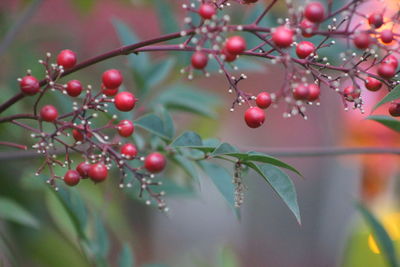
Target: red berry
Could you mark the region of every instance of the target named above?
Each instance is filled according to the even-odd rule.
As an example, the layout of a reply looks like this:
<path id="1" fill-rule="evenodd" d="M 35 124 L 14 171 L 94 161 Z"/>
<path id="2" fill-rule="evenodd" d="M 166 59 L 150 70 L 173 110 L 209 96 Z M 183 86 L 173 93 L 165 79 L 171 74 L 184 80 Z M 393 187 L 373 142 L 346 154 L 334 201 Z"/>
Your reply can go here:
<path id="1" fill-rule="evenodd" d="M 371 38 L 369 34 L 365 32 L 362 32 L 355 35 L 353 41 L 355 46 L 360 49 L 365 49 L 369 47 L 371 43 Z"/>
<path id="2" fill-rule="evenodd" d="M 307 57 L 312 53 L 315 51 L 315 45 L 312 43 L 307 41 L 303 41 L 299 43 L 298 43 L 296 47 L 296 53 L 299 58 L 303 59 Z"/>
<path id="3" fill-rule="evenodd" d="M 208 57 L 206 53 L 200 51 L 196 51 L 192 56 L 191 61 L 192 66 L 197 69 L 204 69 L 206 66 L 208 62 Z"/>
<path id="4" fill-rule="evenodd" d="M 216 14 L 216 10 L 214 6 L 210 4 L 202 4 L 199 9 L 199 13 L 202 18 L 205 19 L 210 19 Z"/>
<path id="5" fill-rule="evenodd" d="M 131 143 L 127 143 L 122 146 L 121 147 L 120 151 L 123 156 L 127 159 L 132 159 L 136 157 L 137 155 L 137 149 L 135 145 Z"/>
<path id="6" fill-rule="evenodd" d="M 354 100 L 359 98 L 361 94 L 361 91 L 358 87 L 357 89 L 352 86 L 348 86 L 343 90 L 343 94 L 346 100 L 350 102 L 354 102 Z"/>
<path id="7" fill-rule="evenodd" d="M 383 15 L 379 13 L 373 13 L 369 15 L 368 20 L 368 21 L 370 25 L 375 27 L 376 28 L 380 28 L 383 24 Z"/>
<path id="8" fill-rule="evenodd" d="M 90 167 L 91 169 L 91 164 L 87 162 L 81 162 L 76 168 L 76 169 L 83 179 L 88 178 Z"/>
<path id="9" fill-rule="evenodd" d="M 310 21 L 315 23 L 319 23 L 323 21 L 325 16 L 325 9 L 323 5 L 319 2 L 313 2 L 306 5 L 304 12 L 304 16 Z"/>
<path id="10" fill-rule="evenodd" d="M 78 171 L 74 170 L 68 170 L 64 176 L 64 182 L 68 185 L 70 186 L 74 186 L 78 184 L 81 178 L 81 177 Z"/>
<path id="11" fill-rule="evenodd" d="M 85 137 L 84 133 L 85 134 L 86 133 L 86 136 L 91 139 L 92 135 L 91 133 L 87 131 L 87 134 L 84 130 L 86 128 L 82 125 L 80 125 L 76 127 L 79 129 L 74 128 L 72 131 L 73 137 L 76 141 L 83 141 Z"/>
<path id="12" fill-rule="evenodd" d="M 394 64 L 382 63 L 381 63 L 378 68 L 378 73 L 382 78 L 389 79 L 393 78 L 396 73 L 396 68 L 392 65 Z"/>
<path id="13" fill-rule="evenodd" d="M 395 117 L 399 117 L 400 115 L 400 104 L 395 102 L 392 102 L 389 107 L 389 112 L 391 116 Z"/>
<path id="14" fill-rule="evenodd" d="M 240 36 L 233 36 L 229 38 L 228 38 L 225 45 L 226 51 L 231 54 L 236 55 L 237 55 L 245 51 L 246 47 L 246 42 L 244 38 Z"/>
<path id="15" fill-rule="evenodd" d="M 373 91 L 378 91 L 382 86 L 382 82 L 377 79 L 376 79 L 372 77 L 367 77 L 365 84 L 365 86 L 368 90 Z"/>
<path id="16" fill-rule="evenodd" d="M 293 31 L 285 26 L 280 26 L 276 28 L 272 35 L 272 39 L 275 44 L 276 45 L 281 48 L 285 48 L 290 46 L 293 42 Z"/>
<path id="17" fill-rule="evenodd" d="M 307 100 L 312 102 L 318 99 L 320 95 L 320 87 L 316 84 L 312 83 L 308 85 L 309 96 L 308 94 Z"/>
<path id="18" fill-rule="evenodd" d="M 394 36 L 392 30 L 388 29 L 384 30 L 380 33 L 380 38 L 383 43 L 388 44 L 392 42 L 394 38 Z"/>
<path id="19" fill-rule="evenodd" d="M 105 85 L 102 85 L 102 93 L 106 95 L 107 96 L 115 96 L 118 92 L 118 88 L 114 89 L 108 89 L 103 86 Z"/>
<path id="20" fill-rule="evenodd" d="M 34 95 L 40 91 L 40 88 L 39 81 L 33 76 L 28 75 L 28 76 L 23 77 L 20 82 L 20 89 L 24 94 L 29 95 Z"/>
<path id="21" fill-rule="evenodd" d="M 64 67 L 66 69 L 74 67 L 77 61 L 76 53 L 70 50 L 66 49 L 67 50 L 63 50 L 58 54 L 57 59 L 57 64 Z"/>
<path id="22" fill-rule="evenodd" d="M 310 92 L 309 88 L 308 86 L 304 84 L 301 84 L 299 85 L 293 89 L 293 95 L 294 99 L 299 100 L 307 100 L 309 96 Z"/>
<path id="23" fill-rule="evenodd" d="M 318 29 L 318 25 L 306 19 L 303 19 L 300 24 L 300 28 L 302 32 L 302 35 L 307 38 L 312 37 L 314 34 L 312 32 L 317 30 Z"/>
<path id="24" fill-rule="evenodd" d="M 388 64 L 393 65 L 393 66 L 396 70 L 398 66 L 398 61 L 396 57 L 395 56 L 391 54 L 392 55 L 388 55 L 383 61 L 383 63 L 387 63 Z"/>
<path id="25" fill-rule="evenodd" d="M 123 77 L 120 71 L 115 69 L 112 69 L 105 71 L 102 76 L 102 81 L 104 86 L 108 89 L 116 89 L 121 85 L 123 81 Z"/>
<path id="26" fill-rule="evenodd" d="M 54 106 L 50 105 L 43 106 L 40 112 L 40 115 L 41 119 L 48 122 L 52 122 L 56 120 L 58 116 L 58 112 L 56 108 Z"/>
<path id="27" fill-rule="evenodd" d="M 81 93 L 83 89 L 81 82 L 77 80 L 72 80 L 68 82 L 66 86 L 66 91 L 69 96 L 74 97 L 79 96 Z"/>
<path id="28" fill-rule="evenodd" d="M 263 110 L 257 107 L 251 107 L 246 110 L 244 118 L 247 125 L 251 128 L 257 128 L 261 126 L 264 123 L 265 119 L 265 114 Z"/>
<path id="29" fill-rule="evenodd" d="M 162 171 L 165 167 L 166 165 L 166 161 L 165 156 L 157 152 L 155 152 L 150 154 L 145 158 L 144 165 L 144 166 L 149 172 L 154 173 L 158 173 Z"/>
<path id="30" fill-rule="evenodd" d="M 121 111 L 129 111 L 133 109 L 134 108 L 137 101 L 137 100 L 133 94 L 129 92 L 121 92 L 117 94 L 114 99 L 114 103 L 116 108 Z"/>
<path id="31" fill-rule="evenodd" d="M 237 55 L 229 53 L 226 49 L 226 47 L 224 47 L 222 51 L 222 53 L 224 56 L 224 60 L 227 62 L 233 62 L 235 59 L 236 61 Z"/>
<path id="32" fill-rule="evenodd" d="M 97 164 L 92 164 L 88 172 L 88 175 L 91 179 L 92 180 L 97 183 L 97 182 L 101 182 L 105 180 L 106 179 L 108 174 L 108 170 L 106 166 L 102 163 L 95 163 Z"/>
<path id="33" fill-rule="evenodd" d="M 124 137 L 128 137 L 132 135 L 134 131 L 134 125 L 131 121 L 127 120 L 123 120 L 119 122 L 118 127 L 118 131 L 119 135 L 123 136 Z"/>
<path id="34" fill-rule="evenodd" d="M 270 94 L 267 92 L 262 92 L 258 94 L 256 98 L 256 103 L 259 108 L 266 109 L 272 104 L 272 100 Z"/>

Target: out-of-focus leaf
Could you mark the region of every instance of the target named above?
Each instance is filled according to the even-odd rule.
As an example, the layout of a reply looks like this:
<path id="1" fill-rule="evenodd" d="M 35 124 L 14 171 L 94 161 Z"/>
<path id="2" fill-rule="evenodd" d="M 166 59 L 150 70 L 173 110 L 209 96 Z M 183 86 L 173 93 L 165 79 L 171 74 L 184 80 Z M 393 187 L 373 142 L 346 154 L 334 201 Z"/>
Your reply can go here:
<path id="1" fill-rule="evenodd" d="M 197 171 L 194 163 L 190 160 L 180 155 L 175 155 L 174 154 L 173 159 L 176 163 L 178 165 L 193 179 L 198 182 L 199 180 Z"/>
<path id="2" fill-rule="evenodd" d="M 82 12 L 87 12 L 91 11 L 93 7 L 96 2 L 95 0 L 72 0 L 73 3 L 75 7 L 76 7 Z"/>
<path id="3" fill-rule="evenodd" d="M 400 132 L 400 121 L 399 121 L 396 119 L 388 116 L 380 115 L 375 115 L 367 117 L 367 119 L 376 121 L 389 128 L 397 132 Z"/>
<path id="4" fill-rule="evenodd" d="M 278 168 L 272 165 L 268 164 L 261 164 L 250 162 L 243 163 L 247 165 L 261 175 L 269 184 L 272 188 L 284 202 L 288 206 L 290 210 L 295 216 L 299 224 L 301 224 L 301 220 L 300 213 L 297 200 L 297 195 L 294 184 L 288 176 L 282 171 Z"/>
<path id="5" fill-rule="evenodd" d="M 22 225 L 31 227 L 35 228 L 39 228 L 39 223 L 35 217 L 31 214 L 23 207 L 19 204 L 11 199 L 5 198 L 0 198 L 0 219 L 5 220 L 11 221 Z"/>
<path id="6" fill-rule="evenodd" d="M 160 106 L 158 111 L 159 111 L 158 115 L 159 114 L 163 121 L 165 134 L 171 139 L 175 136 L 175 127 L 173 119 L 171 115 L 164 107 Z"/>
<path id="7" fill-rule="evenodd" d="M 232 249 L 227 247 L 222 247 L 219 251 L 217 259 L 218 260 L 217 265 L 219 267 L 239 267 L 240 265 L 238 258 Z"/>
<path id="8" fill-rule="evenodd" d="M 174 32 L 179 31 L 179 26 L 175 15 L 173 10 L 172 9 L 173 5 L 170 4 L 164 0 L 153 0 L 158 16 L 157 16 L 160 20 L 160 26 L 162 30 L 165 34 Z"/>
<path id="9" fill-rule="evenodd" d="M 133 267 L 135 266 L 135 262 L 134 255 L 133 255 L 131 247 L 130 248 L 129 244 L 124 244 L 118 258 L 118 267 Z"/>
<path id="10" fill-rule="evenodd" d="M 397 85 L 394 89 L 389 92 L 386 96 L 373 107 L 372 111 L 376 110 L 379 107 L 384 104 L 400 98 L 400 85 Z"/>
<path id="11" fill-rule="evenodd" d="M 215 157 L 221 155 L 233 155 L 237 154 L 242 155 L 239 150 L 235 147 L 227 143 L 221 143 L 210 155 L 210 156 Z M 244 153 L 243 155 L 245 155 Z"/>
<path id="12" fill-rule="evenodd" d="M 389 235 L 386 231 L 382 225 L 378 220 L 365 206 L 358 202 L 357 207 L 365 219 L 372 229 L 373 233 L 373 236 L 377 241 L 379 248 L 382 252 L 389 266 L 394 267 L 398 267 L 399 265 L 394 245 Z"/>
<path id="13" fill-rule="evenodd" d="M 101 217 L 97 216 L 96 215 L 94 225 L 95 223 L 95 235 L 91 243 L 91 248 L 98 262 L 106 262 L 107 257 L 109 250 L 109 240 L 107 231 L 101 218 Z"/>
<path id="14" fill-rule="evenodd" d="M 134 122 L 135 126 L 137 126 L 158 136 L 164 139 L 168 140 L 170 139 L 167 133 L 165 132 L 163 120 L 154 114 L 148 114 L 139 118 L 135 121 Z"/>
<path id="15" fill-rule="evenodd" d="M 189 131 L 185 132 L 176 138 L 170 145 L 172 147 L 199 147 L 203 146 L 201 137 L 197 134 L 194 132 Z"/>
<path id="16" fill-rule="evenodd" d="M 147 83 L 150 88 L 156 86 L 166 79 L 171 72 L 174 66 L 175 62 L 175 60 L 171 58 L 155 63 L 150 69 L 146 76 L 147 80 Z"/>

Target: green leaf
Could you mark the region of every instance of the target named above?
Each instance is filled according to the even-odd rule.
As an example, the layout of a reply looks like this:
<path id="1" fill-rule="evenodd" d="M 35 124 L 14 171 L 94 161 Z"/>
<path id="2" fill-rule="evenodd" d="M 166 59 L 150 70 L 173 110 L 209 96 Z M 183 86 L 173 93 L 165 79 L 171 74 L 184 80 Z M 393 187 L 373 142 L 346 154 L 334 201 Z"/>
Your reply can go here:
<path id="1" fill-rule="evenodd" d="M 85 12 L 89 12 L 93 7 L 95 3 L 95 1 L 93 0 L 72 0 L 73 4 L 80 10 L 78 11 Z"/>
<path id="2" fill-rule="evenodd" d="M 160 26 L 164 34 L 165 33 L 170 33 L 178 31 L 180 29 L 174 12 L 172 9 L 172 5 L 168 3 L 164 0 L 153 0 L 158 16 L 157 16 L 160 20 Z"/>
<path id="3" fill-rule="evenodd" d="M 236 210 L 234 200 L 234 190 L 235 192 L 234 186 L 232 182 L 232 175 L 224 168 L 216 164 L 204 161 L 200 161 L 199 164 L 200 166 L 209 177 L 228 203 L 232 209 Z"/>
<path id="4" fill-rule="evenodd" d="M 251 162 L 244 163 L 261 175 L 269 184 L 272 188 L 284 202 L 288 206 L 290 210 L 295 216 L 299 224 L 301 224 L 301 220 L 300 213 L 297 201 L 297 194 L 293 183 L 289 177 L 282 171 L 278 168 L 272 165 L 268 164 L 259 164 Z"/>
<path id="5" fill-rule="evenodd" d="M 119 255 L 118 260 L 118 267 L 133 267 L 135 266 L 135 262 L 134 255 L 133 255 L 131 247 L 130 248 L 129 244 L 124 244 L 122 249 Z"/>
<path id="6" fill-rule="evenodd" d="M 234 155 L 238 154 L 242 155 L 239 150 L 235 147 L 227 143 L 221 143 L 210 155 L 210 156 L 215 157 L 221 155 Z"/>
<path id="7" fill-rule="evenodd" d="M 109 242 L 107 231 L 104 225 L 101 217 L 97 216 L 95 218 L 95 236 L 93 241 L 91 242 L 91 246 L 94 253 L 96 257 L 100 262 L 106 260 L 109 250 L 110 247 Z"/>
<path id="8" fill-rule="evenodd" d="M 171 115 L 166 109 L 161 106 L 159 108 L 159 114 L 163 121 L 164 129 L 165 134 L 171 139 L 175 136 L 175 127 L 173 119 Z"/>
<path id="9" fill-rule="evenodd" d="M 13 200 L 6 198 L 0 198 L 0 217 L 1 219 L 11 221 L 22 225 L 27 226 L 34 228 L 38 228 L 39 227 L 39 223 L 35 217 L 19 204 Z"/>
<path id="10" fill-rule="evenodd" d="M 302 176 L 300 172 L 297 169 L 290 165 L 276 158 L 262 153 L 256 152 L 250 151 L 252 152 L 248 152 L 248 157 L 244 160 L 249 161 L 254 161 L 258 162 L 267 163 L 280 167 L 285 168 L 292 171 L 301 176 Z"/>
<path id="11" fill-rule="evenodd" d="M 363 205 L 358 202 L 357 207 L 365 219 L 372 229 L 373 233 L 373 237 L 377 240 L 378 246 L 382 252 L 388 262 L 389 266 L 393 267 L 397 267 L 399 266 L 394 245 L 388 234 L 384 228 L 374 215 Z"/>
<path id="12" fill-rule="evenodd" d="M 185 132 L 176 138 L 170 145 L 172 147 L 199 147 L 203 146 L 201 137 L 196 133 L 194 132 L 189 131 Z"/>
<path id="13" fill-rule="evenodd" d="M 389 92 L 384 98 L 373 107 L 372 111 L 376 110 L 379 107 L 384 104 L 400 98 L 400 85 L 397 85 L 394 89 Z"/>
<path id="14" fill-rule="evenodd" d="M 135 121 L 134 122 L 135 125 L 162 138 L 168 140 L 170 139 L 168 135 L 165 131 L 163 122 L 159 117 L 154 114 L 148 114 L 139 118 Z"/>
<path id="15" fill-rule="evenodd" d="M 147 78 L 147 83 L 150 88 L 156 86 L 166 79 L 171 72 L 174 66 L 175 62 L 175 60 L 170 58 L 154 64 L 150 69 L 146 76 Z"/>
<path id="16" fill-rule="evenodd" d="M 175 155 L 174 154 L 173 159 L 177 165 L 178 165 L 192 178 L 196 181 L 198 182 L 199 180 L 197 171 L 194 163 L 190 160 L 180 155 Z"/>
<path id="17" fill-rule="evenodd" d="M 400 121 L 394 118 L 388 116 L 380 115 L 375 115 L 367 117 L 367 119 L 376 121 L 393 130 L 397 132 L 400 132 Z"/>

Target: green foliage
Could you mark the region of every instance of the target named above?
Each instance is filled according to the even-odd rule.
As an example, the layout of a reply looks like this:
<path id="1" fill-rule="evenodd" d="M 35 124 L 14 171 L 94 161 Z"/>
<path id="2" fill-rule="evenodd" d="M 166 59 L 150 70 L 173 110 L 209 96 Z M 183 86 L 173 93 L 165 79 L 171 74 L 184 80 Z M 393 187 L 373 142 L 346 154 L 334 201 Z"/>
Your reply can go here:
<path id="1" fill-rule="evenodd" d="M 372 111 L 376 110 L 376 109 L 384 104 L 400 98 L 400 85 L 397 85 L 394 89 L 389 92 L 386 96 L 373 107 Z"/>
<path id="2" fill-rule="evenodd" d="M 129 244 L 124 244 L 118 258 L 118 267 L 134 267 L 135 265 L 135 261 L 134 256 L 130 247 Z"/>
<path id="3" fill-rule="evenodd" d="M 375 115 L 367 117 L 367 119 L 375 121 L 397 132 L 400 132 L 400 121 L 392 117 L 381 115 Z"/>
<path id="4" fill-rule="evenodd" d="M 13 200 L 11 199 L 1 197 L 0 200 L 0 219 L 5 220 L 11 221 L 22 225 L 30 227 L 37 228 L 39 227 L 39 223 L 35 217 L 31 214 L 23 207 L 19 204 Z"/>

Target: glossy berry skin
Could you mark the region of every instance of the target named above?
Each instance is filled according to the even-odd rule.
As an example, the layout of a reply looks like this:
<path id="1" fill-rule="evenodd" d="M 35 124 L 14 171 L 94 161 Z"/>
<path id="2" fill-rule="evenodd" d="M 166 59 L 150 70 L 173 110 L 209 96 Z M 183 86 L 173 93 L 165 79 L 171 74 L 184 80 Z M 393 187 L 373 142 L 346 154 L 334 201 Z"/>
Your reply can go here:
<path id="1" fill-rule="evenodd" d="M 208 56 L 206 53 L 199 51 L 198 51 L 194 53 L 191 58 L 191 65 L 196 69 L 203 69 L 207 66 L 208 60 Z"/>
<path id="2" fill-rule="evenodd" d="M 381 78 L 389 79 L 393 78 L 396 72 L 396 69 L 393 64 L 383 63 L 381 63 L 378 68 L 377 73 L 378 71 L 379 76 L 383 77 Z"/>
<path id="3" fill-rule="evenodd" d="M 104 86 L 108 89 L 116 89 L 121 85 L 123 81 L 123 77 L 120 71 L 115 69 L 112 69 L 105 71 L 102 76 L 102 82 Z"/>
<path id="4" fill-rule="evenodd" d="M 290 46 L 293 42 L 293 35 L 294 37 L 293 31 L 285 26 L 280 26 L 276 28 L 272 35 L 272 39 L 275 44 L 276 45 L 281 48 L 285 48 Z"/>
<path id="5" fill-rule="evenodd" d="M 133 94 L 129 92 L 120 92 L 115 96 L 114 101 L 115 106 L 118 110 L 127 112 L 128 111 L 132 110 L 134 108 L 137 101 L 137 100 Z"/>
<path id="6" fill-rule="evenodd" d="M 383 43 L 388 44 L 389 44 L 393 41 L 394 37 L 392 30 L 388 29 L 384 30 L 380 33 L 380 39 Z"/>
<path id="7" fill-rule="evenodd" d="M 40 118 L 45 121 L 48 122 L 53 122 L 57 119 L 58 115 L 58 111 L 57 110 L 54 106 L 50 105 L 47 105 L 43 107 L 42 108 L 40 111 Z"/>
<path id="8" fill-rule="evenodd" d="M 377 29 L 381 27 L 382 26 L 384 21 L 383 20 L 383 15 L 379 13 L 373 13 L 369 15 L 368 20 L 369 24 Z"/>
<path id="9" fill-rule="evenodd" d="M 386 63 L 392 65 L 396 70 L 398 66 L 398 61 L 396 57 L 394 55 L 390 55 L 386 57 L 383 61 L 383 63 Z"/>
<path id="10" fill-rule="evenodd" d="M 365 84 L 365 87 L 370 91 L 378 91 L 382 86 L 382 82 L 377 79 L 376 79 L 372 77 L 367 77 Z"/>
<path id="11" fill-rule="evenodd" d="M 110 96 L 115 96 L 118 92 L 119 91 L 118 88 L 114 89 L 108 89 L 104 87 L 104 84 L 102 87 L 102 93 L 106 95 L 107 96 L 112 97 Z"/>
<path id="12" fill-rule="evenodd" d="M 34 95 L 40 91 L 40 88 L 39 81 L 33 76 L 28 75 L 28 76 L 23 77 L 20 82 L 20 90 L 26 95 Z"/>
<path id="13" fill-rule="evenodd" d="M 366 49 L 370 46 L 371 42 L 371 38 L 369 34 L 365 32 L 363 32 L 356 34 L 354 37 L 353 42 L 356 47 L 360 49 Z"/>
<path id="14" fill-rule="evenodd" d="M 70 80 L 66 85 L 66 91 L 68 95 L 72 97 L 76 97 L 80 95 L 83 90 L 83 87 L 80 81 L 76 80 Z"/>
<path id="15" fill-rule="evenodd" d="M 348 86 L 343 90 L 343 94 L 346 100 L 350 102 L 354 102 L 354 100 L 359 98 L 361 94 L 361 91 L 358 89 L 356 89 L 352 86 Z"/>
<path id="16" fill-rule="evenodd" d="M 309 94 L 307 98 L 308 101 L 314 101 L 318 99 L 320 95 L 320 87 L 316 84 L 313 83 L 308 85 Z"/>
<path id="17" fill-rule="evenodd" d="M 127 143 L 122 146 L 121 147 L 120 152 L 125 158 L 130 160 L 135 158 L 137 155 L 137 149 L 135 145 L 131 143 Z"/>
<path id="18" fill-rule="evenodd" d="M 117 127 L 118 127 L 118 132 L 120 136 L 124 137 L 128 137 L 132 135 L 134 131 L 134 125 L 131 121 L 127 120 L 123 120 L 121 121 L 120 121 Z"/>
<path id="19" fill-rule="evenodd" d="M 210 4 L 202 4 L 199 9 L 198 11 L 200 16 L 204 19 L 210 19 L 216 14 L 216 10 L 214 6 Z"/>
<path id="20" fill-rule="evenodd" d="M 64 182 L 68 185 L 70 186 L 74 186 L 78 184 L 81 178 L 81 177 L 78 171 L 74 170 L 68 170 L 64 176 Z"/>
<path id="21" fill-rule="evenodd" d="M 64 69 L 68 69 L 73 67 L 76 65 L 77 59 L 76 53 L 70 50 L 66 49 L 67 50 L 63 50 L 58 54 L 57 59 L 57 64 L 64 67 Z"/>
<path id="22" fill-rule="evenodd" d="M 166 165 L 166 161 L 165 157 L 161 153 L 156 152 L 149 154 L 145 159 L 144 163 L 144 167 L 151 173 L 157 173 L 161 172 L 164 169 Z"/>
<path id="23" fill-rule="evenodd" d="M 293 89 L 293 95 L 294 99 L 299 100 L 307 100 L 309 96 L 310 93 L 308 85 L 302 84 L 300 85 L 299 85 Z"/>
<path id="24" fill-rule="evenodd" d="M 222 53 L 224 56 L 224 60 L 227 62 L 233 62 L 235 59 L 236 61 L 237 55 L 229 53 L 226 49 L 225 46 L 222 51 Z"/>
<path id="25" fill-rule="evenodd" d="M 267 92 L 262 92 L 258 94 L 256 98 L 256 103 L 259 108 L 266 109 L 272 104 L 272 100 L 270 94 Z"/>
<path id="26" fill-rule="evenodd" d="M 325 9 L 323 5 L 319 2 L 312 2 L 308 4 L 307 4 L 305 8 L 304 13 L 305 18 L 312 22 L 317 23 L 319 23 L 323 21 L 325 16 Z"/>
<path id="27" fill-rule="evenodd" d="M 246 47 L 246 42 L 243 37 L 239 36 L 233 36 L 229 38 L 228 38 L 225 45 L 225 48 L 228 53 L 235 55 L 237 55 L 245 51 Z"/>
<path id="28" fill-rule="evenodd" d="M 95 163 L 97 164 L 92 164 L 88 172 L 88 175 L 91 180 L 97 183 L 100 182 L 104 181 L 107 178 L 108 174 L 108 170 L 104 164 L 102 163 Z"/>
<path id="29" fill-rule="evenodd" d="M 91 167 L 91 164 L 87 162 L 81 162 L 76 168 L 76 169 L 80 175 L 82 179 L 85 179 L 89 177 L 89 171 Z"/>
<path id="30" fill-rule="evenodd" d="M 265 112 L 261 109 L 258 107 L 250 107 L 250 108 L 246 110 L 244 118 L 246 123 L 248 127 L 253 128 L 257 128 L 261 126 L 264 123 L 265 119 Z"/>
<path id="31" fill-rule="evenodd" d="M 392 102 L 390 105 L 388 110 L 391 116 L 395 117 L 399 117 L 400 115 L 400 104 L 395 102 Z"/>
<path id="32" fill-rule="evenodd" d="M 299 58 L 303 59 L 307 57 L 312 53 L 315 51 L 315 45 L 312 43 L 307 41 L 303 41 L 299 43 L 298 43 L 296 47 L 296 53 Z"/>
<path id="33" fill-rule="evenodd" d="M 303 36 L 304 37 L 308 38 L 313 36 L 314 34 L 312 32 L 317 30 L 318 29 L 318 25 L 306 19 L 303 19 L 299 25 Z"/>

